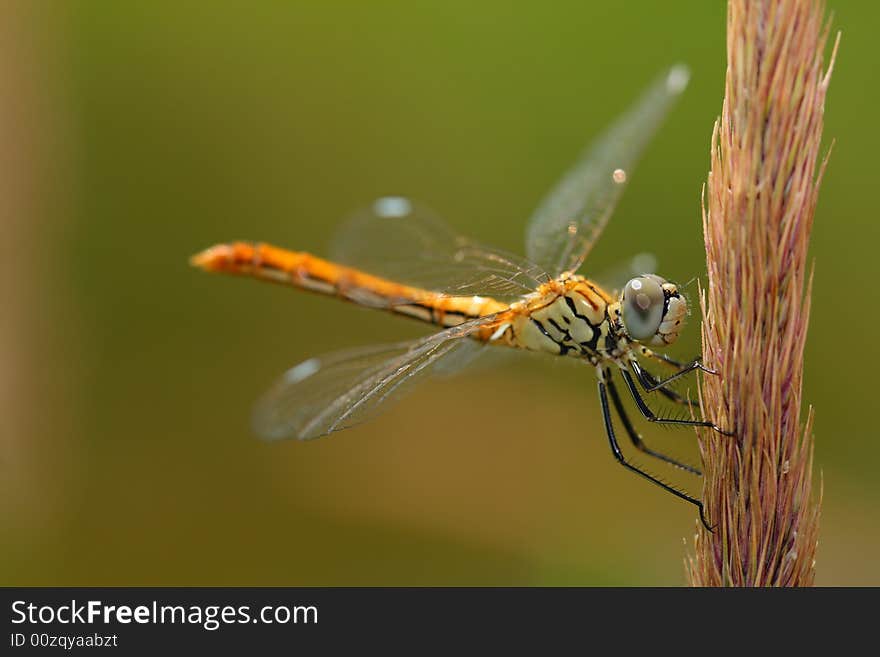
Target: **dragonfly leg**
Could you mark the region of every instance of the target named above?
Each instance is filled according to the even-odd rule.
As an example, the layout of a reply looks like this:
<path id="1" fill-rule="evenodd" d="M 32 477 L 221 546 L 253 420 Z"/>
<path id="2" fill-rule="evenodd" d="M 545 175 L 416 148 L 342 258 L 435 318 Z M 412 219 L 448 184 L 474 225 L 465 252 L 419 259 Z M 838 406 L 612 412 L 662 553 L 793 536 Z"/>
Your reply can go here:
<path id="1" fill-rule="evenodd" d="M 661 453 L 653 450 L 648 447 L 633 426 L 626 412 L 616 387 L 609 376 L 606 381 L 607 391 L 622 423 L 632 443 L 638 450 L 673 466 L 701 477 L 702 472 L 698 469 L 690 465 L 683 463 Z"/>
<path id="2" fill-rule="evenodd" d="M 692 420 L 673 418 L 665 418 L 659 417 L 649 408 L 640 394 L 631 374 L 625 369 L 620 371 L 639 410 L 646 419 L 650 422 L 662 424 L 702 427 L 710 428 L 724 435 L 731 436 L 736 435 L 722 429 L 710 421 L 702 420 Z"/>
<path id="3" fill-rule="evenodd" d="M 718 372 L 703 365 L 701 356 L 696 357 L 692 361 L 685 363 L 676 360 L 664 354 L 655 352 L 645 346 L 641 346 L 639 352 L 644 356 L 677 370 L 677 373 L 662 382 L 667 382 L 677 377 L 695 370 L 700 370 L 708 374 L 717 375 Z"/>
<path id="4" fill-rule="evenodd" d="M 658 391 L 667 398 L 674 402 L 694 408 L 699 406 L 698 402 L 686 398 L 675 391 L 660 384 L 657 378 L 641 366 L 636 360 L 631 360 L 631 366 L 639 382 L 646 392 Z"/>
<path id="5" fill-rule="evenodd" d="M 598 388 L 604 423 L 612 452 L 616 460 L 627 469 L 640 475 L 666 491 L 696 506 L 699 510 L 701 521 L 708 531 L 713 532 L 713 528 L 709 523 L 706 517 L 703 502 L 679 490 L 628 462 L 621 451 L 615 435 L 608 399 L 608 389 L 605 380 L 610 384 L 610 376 L 608 370 L 604 370 L 598 384 Z"/>

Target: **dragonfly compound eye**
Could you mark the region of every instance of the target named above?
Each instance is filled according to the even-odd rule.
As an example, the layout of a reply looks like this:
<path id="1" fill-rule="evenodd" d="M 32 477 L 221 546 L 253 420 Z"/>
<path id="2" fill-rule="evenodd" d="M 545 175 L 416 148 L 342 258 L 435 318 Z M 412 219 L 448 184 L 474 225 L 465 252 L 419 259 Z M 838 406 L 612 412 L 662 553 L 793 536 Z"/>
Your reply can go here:
<path id="1" fill-rule="evenodd" d="M 624 327 L 631 338 L 638 340 L 647 340 L 655 336 L 664 318 L 665 296 L 663 288 L 657 277 L 651 276 L 640 276 L 629 280 L 624 289 L 622 299 L 622 319 Z"/>

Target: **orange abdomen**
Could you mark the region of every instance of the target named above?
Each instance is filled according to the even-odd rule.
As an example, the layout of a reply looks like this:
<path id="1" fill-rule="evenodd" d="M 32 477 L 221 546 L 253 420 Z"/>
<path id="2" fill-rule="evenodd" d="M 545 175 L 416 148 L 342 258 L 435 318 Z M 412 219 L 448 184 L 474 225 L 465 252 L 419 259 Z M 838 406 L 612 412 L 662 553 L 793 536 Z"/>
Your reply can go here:
<path id="1" fill-rule="evenodd" d="M 506 304 L 490 298 L 467 296 L 451 296 L 393 282 L 361 271 L 324 260 L 307 253 L 291 251 L 265 244 L 235 243 L 215 245 L 192 257 L 190 263 L 207 271 L 249 276 L 341 298 L 362 305 L 386 310 L 442 326 L 454 326 L 470 319 L 498 312 L 507 308 Z"/>

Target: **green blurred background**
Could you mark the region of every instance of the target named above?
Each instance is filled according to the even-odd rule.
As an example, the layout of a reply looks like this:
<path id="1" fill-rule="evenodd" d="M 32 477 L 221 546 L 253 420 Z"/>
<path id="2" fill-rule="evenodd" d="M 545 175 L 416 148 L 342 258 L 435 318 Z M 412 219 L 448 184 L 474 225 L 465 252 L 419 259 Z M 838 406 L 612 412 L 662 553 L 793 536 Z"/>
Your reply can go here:
<path id="1" fill-rule="evenodd" d="M 699 208 L 713 120 L 720 110 L 724 67 L 724 5 L 702 2 L 544 3 L 518 10 L 503 2 L 149 2 L 4 3 L 0 43 L 3 251 L 0 391 L 2 422 L 2 584 L 191 584 L 214 585 L 681 584 L 696 512 L 614 464 L 601 427 L 593 374 L 573 364 L 528 356 L 501 368 L 428 384 L 368 425 L 317 442 L 265 444 L 252 436 L 247 423 L 252 402 L 283 369 L 319 352 L 424 334 L 415 323 L 253 281 L 209 276 L 188 268 L 188 255 L 217 241 L 244 237 L 324 254 L 334 229 L 351 211 L 386 193 L 411 195 L 437 209 L 456 229 L 521 253 L 525 220 L 534 205 L 585 144 L 624 108 L 658 71 L 679 60 L 693 67 L 691 86 L 646 155 L 586 271 L 600 271 L 641 250 L 656 253 L 664 276 L 681 281 L 705 275 Z M 880 4 L 839 0 L 831 4 L 843 42 L 827 105 L 826 140 L 837 139 L 821 198 L 813 239 L 816 279 L 804 400 L 816 407 L 816 461 L 825 485 L 818 577 L 821 584 L 880 584 L 880 489 L 875 466 L 880 450 L 872 397 L 878 362 L 873 333 L 880 316 L 874 285 L 878 228 L 872 197 L 880 139 L 874 127 L 878 97 L 876 33 Z M 697 457 L 692 433 L 644 428 L 652 441 L 692 460 Z M 671 353 L 684 357 L 699 351 L 697 321 Z"/>

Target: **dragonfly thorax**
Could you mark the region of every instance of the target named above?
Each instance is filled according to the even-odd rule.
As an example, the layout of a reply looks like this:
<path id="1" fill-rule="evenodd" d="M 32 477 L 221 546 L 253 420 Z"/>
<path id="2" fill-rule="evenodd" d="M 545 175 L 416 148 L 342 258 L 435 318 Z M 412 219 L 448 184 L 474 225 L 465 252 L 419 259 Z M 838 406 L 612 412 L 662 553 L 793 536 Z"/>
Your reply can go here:
<path id="1" fill-rule="evenodd" d="M 595 364 L 612 359 L 618 359 L 627 349 L 628 341 L 615 324 L 615 316 L 611 311 L 617 304 L 613 297 L 592 281 L 577 275 L 562 276 L 548 283 L 510 307 L 508 311 L 498 315 L 492 333 L 484 338 L 491 343 L 530 350 L 585 359 Z"/>

